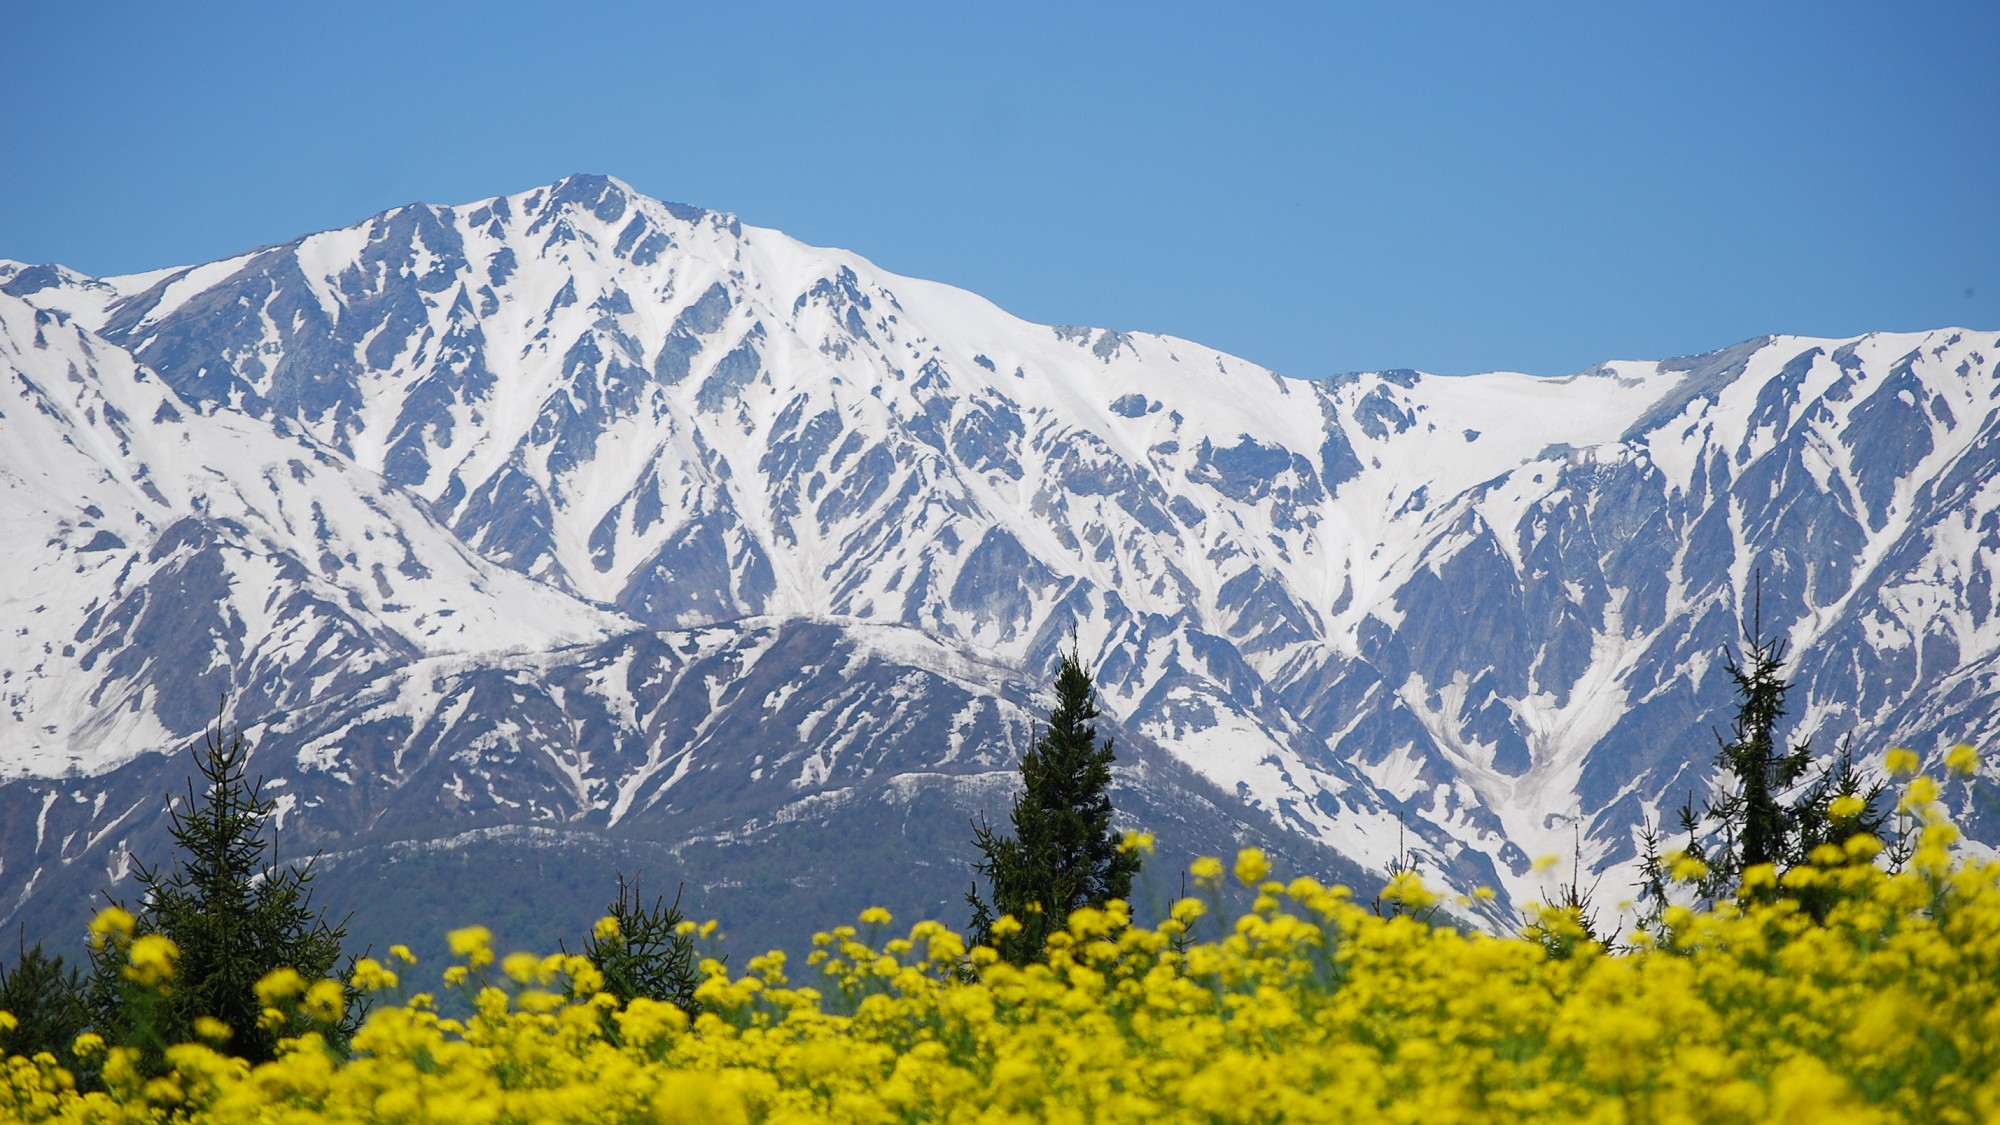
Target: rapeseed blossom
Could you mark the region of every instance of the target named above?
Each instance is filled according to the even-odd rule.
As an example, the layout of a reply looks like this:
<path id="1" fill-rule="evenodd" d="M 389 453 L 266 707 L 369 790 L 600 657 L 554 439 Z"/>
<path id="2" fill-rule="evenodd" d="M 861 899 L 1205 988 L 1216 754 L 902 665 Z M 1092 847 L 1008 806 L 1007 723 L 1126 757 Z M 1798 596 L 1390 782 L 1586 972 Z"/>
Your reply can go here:
<path id="1" fill-rule="evenodd" d="M 1276 882 L 1262 853 L 1238 855 L 1233 873 L 1256 894 L 1250 910 L 1231 916 L 1221 908 L 1222 860 L 1205 857 L 1194 872 L 1211 897 L 1180 899 L 1156 927 L 1138 925 L 1124 902 L 1078 911 L 1049 940 L 1047 962 L 1017 968 L 932 920 L 895 934 L 883 909 L 817 935 L 803 968 L 776 953 L 750 958 L 738 974 L 713 957 L 704 962 L 698 1015 L 643 997 L 620 1005 L 584 957 L 516 954 L 495 961 L 489 934 L 473 926 L 451 935 L 466 1017 L 441 1016 L 435 993 L 409 994 L 382 963 L 358 962 L 353 986 L 373 989 L 377 1004 L 340 1055 L 323 1033 L 344 1000 L 341 983 L 273 973 L 258 989 L 275 1014 L 310 1013 L 319 1028 L 286 1042 L 277 1060 L 251 1068 L 214 1041 L 169 1047 L 166 1074 L 140 1074 L 131 1051 L 86 1033 L 74 1050 L 100 1067 L 106 1090 L 82 1093 L 50 1055 L 8 1059 L 0 1079 L 0 1119 L 62 1123 L 665 1122 L 1309 1122 L 1975 1122 L 2000 1120 L 2000 865 L 1954 858 L 1934 786 L 1909 785 L 1902 803 L 1920 827 L 1906 863 L 1893 873 L 1875 865 L 1879 841 L 1826 848 L 1799 869 L 1746 871 L 1753 892 L 1706 910 L 1675 906 L 1627 949 L 1595 944 L 1566 910 L 1535 910 L 1523 934 L 1485 934 L 1422 922 L 1410 909 L 1442 901 L 1412 873 L 1400 872 L 1374 905 L 1303 875 Z M 1830 903 L 1818 922 L 1782 893 L 1805 886 Z M 92 930 L 139 949 L 113 917 Z"/>
<path id="2" fill-rule="evenodd" d="M 143 935 L 131 941 L 122 975 L 144 988 L 165 990 L 174 975 L 174 968 L 180 951 L 172 940 L 159 933 Z"/>
<path id="3" fill-rule="evenodd" d="M 1977 772 L 1980 762 L 1977 750 L 1969 744 L 1959 743 L 1947 753 L 1946 764 L 1948 771 L 1954 774 L 1967 777 L 1973 776 Z"/>
<path id="4" fill-rule="evenodd" d="M 129 912 L 115 905 L 98 913 L 89 925 L 89 941 L 92 948 L 102 950 L 109 944 L 122 945 L 130 940 L 136 925 L 136 918 Z"/>
<path id="5" fill-rule="evenodd" d="M 1240 851 L 1234 866 L 1234 873 L 1238 881 L 1247 887 L 1253 887 L 1260 883 L 1267 877 L 1271 870 L 1269 861 L 1266 855 L 1260 848 L 1245 848 Z"/>

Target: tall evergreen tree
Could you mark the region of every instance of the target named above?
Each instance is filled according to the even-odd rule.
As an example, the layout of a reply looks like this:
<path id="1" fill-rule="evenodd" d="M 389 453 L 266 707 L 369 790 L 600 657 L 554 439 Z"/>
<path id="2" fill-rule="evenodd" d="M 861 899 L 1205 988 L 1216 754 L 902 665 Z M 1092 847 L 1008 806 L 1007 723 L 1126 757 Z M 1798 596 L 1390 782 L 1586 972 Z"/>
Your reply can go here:
<path id="1" fill-rule="evenodd" d="M 225 737 L 220 720 L 192 750 L 202 789 L 189 779 L 186 803 L 172 812 L 171 833 L 178 850 L 169 867 L 137 865 L 140 894 L 132 909 L 135 935 L 161 934 L 179 949 L 172 984 L 163 998 L 147 999 L 144 1020 L 134 1020 L 133 984 L 125 979 L 126 947 L 115 943 L 93 948 L 92 1006 L 97 1028 L 111 1040 L 151 1050 L 195 1038 L 193 1023 L 201 1015 L 216 1018 L 231 1028 L 227 1050 L 254 1063 L 273 1057 L 278 1037 L 300 1029 L 260 1027 L 261 1006 L 253 985 L 274 969 L 291 966 L 309 982 L 332 975 L 345 937 L 345 923 L 332 923 L 310 903 L 314 863 L 278 866 L 263 828 L 275 805 L 261 795 L 261 781 L 247 778 L 248 748 L 239 730 Z"/>
<path id="2" fill-rule="evenodd" d="M 1753 621 L 1739 657 L 1725 652 L 1725 668 L 1736 689 L 1739 704 L 1729 740 L 1721 743 L 1717 762 L 1735 779 L 1735 791 L 1711 807 L 1711 815 L 1736 827 L 1736 845 L 1727 856 L 1718 856 L 1732 877 L 1749 866 L 1777 863 L 1786 857 L 1791 834 L 1786 809 L 1778 798 L 1801 779 L 1811 763 L 1809 740 L 1781 751 L 1776 731 L 1790 685 L 1780 674 L 1784 661 L 1784 642 L 1761 636 L 1760 607 L 1753 610 Z"/>
<path id="3" fill-rule="evenodd" d="M 1062 655 L 1055 680 L 1058 699 L 1043 733 L 1021 762 L 1023 786 L 1011 809 L 1012 836 L 999 835 L 982 818 L 973 831 L 981 857 L 972 864 L 976 876 L 989 881 L 991 902 L 981 897 L 976 884 L 966 897 L 973 910 L 970 934 L 976 943 L 990 945 L 1013 963 L 1024 964 L 1041 956 L 1049 935 L 1065 928 L 1072 911 L 1127 897 L 1140 864 L 1139 852 L 1123 849 L 1111 826 L 1113 808 L 1109 794 L 1113 753 L 1111 739 L 1099 740 L 1093 720 L 1099 716 L 1092 677 L 1082 665 L 1073 643 L 1071 652 Z M 1012 932 L 995 928 L 1002 916 L 1013 916 L 1021 928 Z"/>
<path id="4" fill-rule="evenodd" d="M 1746 869 L 1768 864 L 1778 876 L 1811 860 L 1813 850 L 1823 844 L 1841 845 L 1858 834 L 1880 835 L 1885 823 L 1881 783 L 1867 783 L 1854 765 L 1848 744 L 1807 784 L 1812 758 L 1809 739 L 1785 748 L 1777 733 L 1791 683 L 1782 675 L 1786 651 L 1782 640 L 1764 637 L 1761 628 L 1761 576 L 1739 653 L 1724 651 L 1724 667 L 1736 689 L 1737 709 L 1727 740 L 1718 735 L 1717 763 L 1731 779 L 1731 789 L 1696 812 L 1692 799 L 1681 811 L 1679 820 L 1688 837 L 1684 852 L 1707 867 L 1695 887 L 1698 897 L 1710 903 L 1739 892 Z M 1655 914 L 1666 905 L 1669 878 L 1654 835 L 1648 830 L 1641 867 L 1641 898 L 1650 901 Z M 1828 893 L 1809 888 L 1803 892 L 1783 890 L 1782 883 L 1759 893 L 1791 895 L 1817 917 L 1832 904 Z M 1841 797 L 1856 798 L 1862 811 L 1846 817 L 1833 817 L 1830 806 Z"/>

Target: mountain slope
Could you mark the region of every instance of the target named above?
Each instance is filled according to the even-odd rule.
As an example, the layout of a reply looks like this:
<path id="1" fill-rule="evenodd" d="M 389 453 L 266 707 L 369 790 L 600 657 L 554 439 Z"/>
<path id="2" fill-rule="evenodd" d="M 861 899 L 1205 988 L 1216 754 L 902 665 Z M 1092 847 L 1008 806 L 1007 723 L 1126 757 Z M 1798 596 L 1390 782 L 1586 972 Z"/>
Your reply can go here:
<path id="1" fill-rule="evenodd" d="M 145 368 L 65 315 L 0 294 L 0 357 L 8 382 L 0 407 L 0 520 L 9 590 L 0 601 L 0 624 L 10 643 L 0 667 L 0 740 L 7 774 L 100 770 L 145 750 L 166 748 L 212 721 L 224 695 L 251 714 L 288 710 L 358 683 L 374 671 L 423 655 L 548 644 L 603 635 L 621 619 L 562 596 L 482 559 L 436 526 L 410 498 L 298 430 L 219 411 L 201 414 Z"/>

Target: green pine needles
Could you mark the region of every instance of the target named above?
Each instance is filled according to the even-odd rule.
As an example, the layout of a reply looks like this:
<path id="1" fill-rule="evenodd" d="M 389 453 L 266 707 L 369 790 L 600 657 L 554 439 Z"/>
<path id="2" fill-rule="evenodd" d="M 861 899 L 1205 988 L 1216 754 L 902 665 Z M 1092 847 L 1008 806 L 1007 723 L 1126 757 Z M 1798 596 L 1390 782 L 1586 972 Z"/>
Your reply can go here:
<path id="1" fill-rule="evenodd" d="M 0 1031 L 0 1053 L 27 1058 L 46 1050 L 72 1071 L 78 1070 L 71 1046 L 76 1036 L 89 1026 L 89 1013 L 82 1000 L 84 986 L 76 966 L 66 966 L 63 956 L 46 954 L 41 945 L 27 946 L 23 935 L 19 956 L 12 968 L 0 966 L 0 1010 L 12 1014 L 18 1022 L 12 1030 Z"/>
<path id="2" fill-rule="evenodd" d="M 670 904 L 660 895 L 648 907 L 637 882 L 629 883 L 622 872 L 617 875 L 617 898 L 607 905 L 607 915 L 585 940 L 584 955 L 605 978 L 604 990 L 624 1004 L 641 997 L 674 1004 L 692 1016 L 700 1009 L 693 996 L 702 979 L 694 940 L 680 910 L 681 892 Z"/>
<path id="3" fill-rule="evenodd" d="M 92 950 L 94 966 L 89 998 L 96 1028 L 114 1043 L 129 1043 L 153 1054 L 171 1043 L 194 1041 L 196 1017 L 211 1016 L 229 1027 L 228 1052 L 256 1063 L 273 1058 L 279 1037 L 302 1029 L 261 1024 L 262 1005 L 253 990 L 257 981 L 276 968 L 291 967 L 309 982 L 335 975 L 346 923 L 332 923 L 310 905 L 314 863 L 278 866 L 262 829 L 275 806 L 245 774 L 249 749 L 239 730 L 225 738 L 220 720 L 193 752 L 202 787 L 189 780 L 186 803 L 172 812 L 171 833 L 178 849 L 169 868 L 137 866 L 141 894 L 133 910 L 135 935 L 160 934 L 176 946 L 172 989 L 164 994 L 135 986 L 127 970 L 128 946 L 109 942 Z"/>
<path id="4" fill-rule="evenodd" d="M 1681 828 L 1688 835 L 1681 854 L 1697 862 L 1703 873 L 1695 883 L 1696 898 L 1708 905 L 1743 892 L 1746 871 L 1769 867 L 1772 879 L 1759 881 L 1758 895 L 1791 897 L 1817 919 L 1833 902 L 1824 890 L 1784 890 L 1783 874 L 1813 862 L 1814 851 L 1826 845 L 1840 847 L 1857 835 L 1881 836 L 1886 822 L 1884 786 L 1866 779 L 1853 762 L 1851 744 L 1846 744 L 1809 780 L 1813 757 L 1808 741 L 1786 747 L 1777 734 L 1791 683 L 1784 677 L 1785 647 L 1783 640 L 1763 636 L 1761 628 L 1761 585 L 1759 581 L 1739 654 L 1724 652 L 1724 667 L 1736 691 L 1737 708 L 1728 739 L 1720 738 L 1716 763 L 1734 784 L 1697 812 L 1691 799 L 1680 813 Z M 1649 903 L 1648 920 L 1656 919 L 1668 900 L 1669 872 L 1654 830 L 1643 831 L 1640 898 Z"/>
<path id="5" fill-rule="evenodd" d="M 972 870 L 990 884 L 990 903 L 974 889 L 965 896 L 973 911 L 969 937 L 976 943 L 990 945 L 1010 962 L 1023 965 L 1042 955 L 1049 935 L 1066 927 L 1070 913 L 1085 906 L 1102 907 L 1109 899 L 1126 899 L 1141 862 L 1138 851 L 1122 848 L 1111 826 L 1113 807 L 1108 793 L 1114 756 L 1110 739 L 1099 740 L 1093 720 L 1099 716 L 1092 676 L 1083 668 L 1073 643 L 1071 652 L 1062 655 L 1055 682 L 1058 699 L 1045 731 L 1021 761 L 1024 786 L 1011 808 L 1012 837 L 999 835 L 983 819 L 973 827 L 980 855 Z"/>

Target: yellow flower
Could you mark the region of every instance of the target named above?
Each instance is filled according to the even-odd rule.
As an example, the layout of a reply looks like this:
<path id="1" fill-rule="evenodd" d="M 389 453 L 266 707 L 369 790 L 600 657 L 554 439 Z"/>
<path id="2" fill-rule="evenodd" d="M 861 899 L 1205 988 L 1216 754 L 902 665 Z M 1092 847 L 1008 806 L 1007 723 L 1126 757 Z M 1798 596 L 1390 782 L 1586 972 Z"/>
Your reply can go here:
<path id="1" fill-rule="evenodd" d="M 1911 779 L 1907 784 L 1898 806 L 1898 811 L 1907 813 L 1920 811 L 1937 799 L 1939 792 L 1938 784 L 1934 778 L 1926 776 L 1919 776 Z"/>
<path id="2" fill-rule="evenodd" d="M 1920 767 L 1920 759 L 1915 752 L 1907 748 L 1898 747 L 1890 749 L 1885 757 L 1885 767 L 1890 776 L 1903 777 L 1915 774 Z"/>
<path id="3" fill-rule="evenodd" d="M 123 970 L 124 976 L 144 987 L 153 988 L 172 980 L 179 951 L 175 943 L 163 935 L 155 933 L 142 935 L 132 942 L 128 955 L 128 963 Z"/>
<path id="4" fill-rule="evenodd" d="M 1211 886 L 1219 884 L 1223 873 L 1223 868 L 1219 857 L 1203 856 L 1195 860 L 1188 869 L 1198 885 Z"/>
<path id="5" fill-rule="evenodd" d="M 1421 910 L 1433 905 L 1438 901 L 1438 896 L 1427 887 L 1420 876 L 1415 871 L 1402 871 L 1391 878 L 1381 891 L 1380 896 L 1384 901 L 1398 903 L 1411 910 Z"/>
<path id="6" fill-rule="evenodd" d="M 332 1024 L 338 1022 L 345 1013 L 346 991 L 338 980 L 323 979 L 316 982 L 308 989 L 301 1006 L 308 1017 L 322 1024 Z"/>
<path id="7" fill-rule="evenodd" d="M 1679 882 L 1695 882 L 1707 876 L 1711 869 L 1702 859 L 1683 853 L 1677 853 L 1672 857 L 1670 865 L 1670 875 L 1673 880 Z"/>
<path id="8" fill-rule="evenodd" d="M 196 1035 L 202 1039 L 217 1043 L 227 1042 L 232 1036 L 233 1032 L 229 1025 L 211 1016 L 204 1015 L 196 1018 L 193 1023 L 193 1029 Z"/>
<path id="9" fill-rule="evenodd" d="M 1239 853 L 1234 866 L 1234 874 L 1238 881 L 1246 886 L 1254 886 L 1259 883 L 1270 873 L 1271 865 L 1265 853 L 1260 848 L 1243 848 Z"/>
<path id="10" fill-rule="evenodd" d="M 502 963 L 502 971 L 511 979 L 522 984 L 537 984 L 544 983 L 553 976 L 553 971 L 545 971 L 542 959 L 528 952 L 515 952 L 506 956 Z"/>
<path id="11" fill-rule="evenodd" d="M 87 1060 L 96 1057 L 105 1050 L 105 1042 L 101 1035 L 93 1031 L 85 1031 L 74 1038 L 70 1049 L 77 1058 Z"/>
<path id="12" fill-rule="evenodd" d="M 99 912 L 89 924 L 90 945 L 94 949 L 104 949 L 107 943 L 122 945 L 131 939 L 137 921 L 131 913 L 118 906 L 110 906 Z"/>
<path id="13" fill-rule="evenodd" d="M 741 1092 L 731 1084 L 717 1081 L 715 1076 L 673 1071 L 665 1075 L 652 1100 L 654 1119 L 661 1125 L 748 1125 L 751 1116 Z"/>
<path id="14" fill-rule="evenodd" d="M 1866 808 L 1866 804 L 1861 798 L 1851 795 L 1843 795 L 1833 799 L 1827 806 L 1827 814 L 1836 821 L 1850 820 L 1862 814 Z"/>
<path id="15" fill-rule="evenodd" d="M 1122 834 L 1119 844 L 1119 851 L 1128 853 L 1136 852 L 1142 855 L 1154 855 L 1156 842 L 1154 832 L 1133 830 Z"/>
<path id="16" fill-rule="evenodd" d="M 406 964 L 413 965 L 417 964 L 417 959 L 407 945 L 399 943 L 390 946 L 389 955 L 393 958 L 402 961 Z"/>
<path id="17" fill-rule="evenodd" d="M 887 910 L 878 906 L 871 906 L 861 912 L 858 919 L 863 925 L 878 926 L 888 926 L 893 920 L 891 913 Z"/>
<path id="18" fill-rule="evenodd" d="M 364 957 L 356 962 L 352 978 L 354 987 L 365 992 L 373 992 L 396 988 L 399 983 L 398 975 L 372 958 Z"/>
<path id="19" fill-rule="evenodd" d="M 453 955 L 462 959 L 467 966 L 476 968 L 492 963 L 494 955 L 491 949 L 491 932 L 485 926 L 475 925 L 449 931 L 447 935 L 448 945 Z"/>
<path id="20" fill-rule="evenodd" d="M 616 918 L 608 915 L 598 919 L 593 928 L 593 935 L 599 942 L 610 942 L 620 937 L 620 927 Z"/>
<path id="21" fill-rule="evenodd" d="M 1946 756 L 1946 766 L 1949 771 L 1960 776 L 1970 777 L 1976 773 L 1980 765 L 1979 754 L 1971 744 L 1960 743 L 1953 746 Z"/>
<path id="22" fill-rule="evenodd" d="M 308 983 L 296 969 L 289 967 L 280 967 L 269 972 L 255 984 L 254 991 L 261 1003 L 270 1007 L 277 1007 L 304 994 Z"/>

